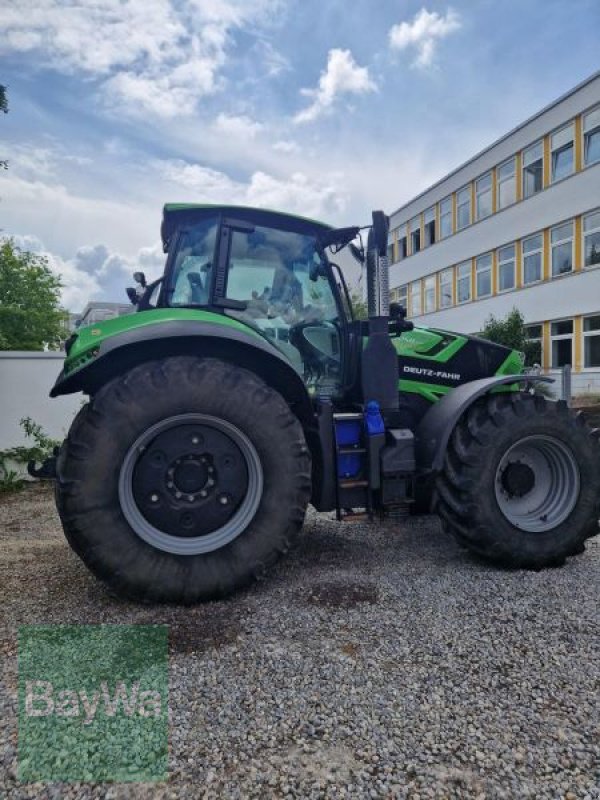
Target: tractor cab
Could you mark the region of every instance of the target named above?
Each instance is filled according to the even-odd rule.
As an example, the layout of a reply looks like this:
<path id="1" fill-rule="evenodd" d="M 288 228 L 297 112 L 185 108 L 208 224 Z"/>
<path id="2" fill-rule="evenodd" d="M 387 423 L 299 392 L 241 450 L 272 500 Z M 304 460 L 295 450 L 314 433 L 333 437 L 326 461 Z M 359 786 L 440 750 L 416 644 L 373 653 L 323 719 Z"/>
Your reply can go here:
<path id="1" fill-rule="evenodd" d="M 135 273 L 143 293 L 130 289 L 128 293 L 142 311 L 157 307 L 209 309 L 241 322 L 255 331 L 281 352 L 303 379 L 311 394 L 332 396 L 339 393 L 347 378 L 348 324 L 351 320 L 351 307 L 341 270 L 336 273 L 325 252 L 329 246 L 347 244 L 339 239 L 355 237 L 359 229 L 342 229 L 338 235 L 335 229 L 315 221 L 280 213 L 239 207 L 189 206 L 166 205 L 162 227 L 163 247 L 168 254 L 164 276 L 148 286 L 142 273 Z"/>

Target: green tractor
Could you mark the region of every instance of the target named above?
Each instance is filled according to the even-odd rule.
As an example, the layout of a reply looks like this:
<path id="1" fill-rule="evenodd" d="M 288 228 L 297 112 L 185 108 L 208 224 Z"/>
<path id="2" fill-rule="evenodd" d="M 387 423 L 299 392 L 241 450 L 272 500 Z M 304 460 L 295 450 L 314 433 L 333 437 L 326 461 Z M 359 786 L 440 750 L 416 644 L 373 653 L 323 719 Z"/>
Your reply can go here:
<path id="1" fill-rule="evenodd" d="M 261 577 L 292 546 L 302 526 L 309 502 L 319 511 L 336 511 L 339 519 L 405 514 L 409 510 L 433 510 L 459 542 L 479 555 L 503 565 L 535 569 L 561 564 L 569 556 L 584 551 L 584 541 L 598 532 L 600 486 L 600 453 L 594 432 L 562 402 L 551 402 L 533 389 L 544 377 L 523 374 L 522 354 L 475 337 L 411 325 L 402 307 L 389 303 L 387 249 L 388 218 L 375 211 L 364 249 L 359 227 L 339 228 L 289 214 L 235 206 L 165 205 L 161 233 L 167 260 L 163 276 L 148 285 L 142 272 L 135 275 L 137 287 L 126 290 L 139 312 L 82 328 L 67 340 L 65 365 L 50 395 L 83 392 L 90 398 L 75 419 L 54 464 L 57 505 L 68 542 L 91 570 L 118 594 L 142 600 L 187 603 L 222 597 Z M 344 274 L 331 258 L 344 247 L 367 268 L 369 320 L 354 320 Z"/>

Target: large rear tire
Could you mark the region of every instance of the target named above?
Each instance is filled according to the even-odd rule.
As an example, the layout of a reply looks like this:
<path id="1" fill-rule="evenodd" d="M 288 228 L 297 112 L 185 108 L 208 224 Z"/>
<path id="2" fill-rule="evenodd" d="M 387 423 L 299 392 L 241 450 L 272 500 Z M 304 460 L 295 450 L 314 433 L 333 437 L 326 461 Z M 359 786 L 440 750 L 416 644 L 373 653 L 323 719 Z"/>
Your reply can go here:
<path id="1" fill-rule="evenodd" d="M 144 601 L 191 603 L 225 596 L 259 578 L 290 547 L 302 525 L 311 489 L 310 456 L 301 425 L 282 397 L 251 372 L 217 360 L 181 356 L 143 364 L 105 385 L 75 418 L 57 464 L 57 504 L 68 542 L 89 568 L 117 594 Z"/>
<path id="2" fill-rule="evenodd" d="M 536 569 L 563 564 L 567 557 L 583 552 L 585 540 L 598 533 L 600 490 L 600 450 L 595 432 L 590 431 L 582 416 L 572 413 L 564 402 L 548 402 L 543 396 L 515 393 L 489 396 L 477 402 L 461 420 L 454 431 L 447 450 L 443 473 L 437 480 L 433 506 L 444 526 L 460 543 L 481 556 L 507 566 Z"/>

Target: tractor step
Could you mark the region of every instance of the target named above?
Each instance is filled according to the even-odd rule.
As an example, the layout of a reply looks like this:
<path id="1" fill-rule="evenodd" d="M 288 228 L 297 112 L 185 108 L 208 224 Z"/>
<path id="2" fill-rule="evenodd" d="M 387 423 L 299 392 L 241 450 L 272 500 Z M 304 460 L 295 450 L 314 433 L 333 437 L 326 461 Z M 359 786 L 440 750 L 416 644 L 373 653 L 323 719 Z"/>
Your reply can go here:
<path id="1" fill-rule="evenodd" d="M 368 480 L 342 479 L 337 483 L 341 489 L 350 489 L 367 488 L 369 485 Z"/>
<path id="2" fill-rule="evenodd" d="M 335 448 L 336 454 L 337 518 L 341 520 L 365 519 L 369 517 L 371 508 L 371 496 L 369 480 L 368 457 L 364 417 L 363 412 L 333 414 Z M 355 508 L 365 509 L 364 513 L 353 512 Z"/>
<path id="3" fill-rule="evenodd" d="M 361 521 L 370 520 L 371 516 L 367 510 L 363 511 L 347 510 L 341 509 L 339 517 L 340 521 L 347 522 L 356 522 Z"/>

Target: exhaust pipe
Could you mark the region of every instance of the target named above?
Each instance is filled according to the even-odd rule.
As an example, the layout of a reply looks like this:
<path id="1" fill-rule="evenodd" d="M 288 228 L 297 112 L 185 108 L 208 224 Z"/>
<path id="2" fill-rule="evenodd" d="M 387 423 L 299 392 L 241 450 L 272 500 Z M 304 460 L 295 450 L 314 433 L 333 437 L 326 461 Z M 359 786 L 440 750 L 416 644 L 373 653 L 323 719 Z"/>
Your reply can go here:
<path id="1" fill-rule="evenodd" d="M 389 218 L 381 211 L 373 211 L 372 216 L 372 226 L 369 232 L 367 244 L 367 255 L 366 259 L 368 311 L 369 318 L 380 317 L 389 317 L 389 263 L 387 255 L 389 224 Z"/>

